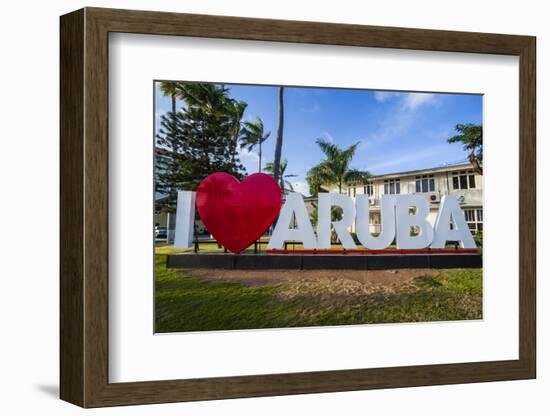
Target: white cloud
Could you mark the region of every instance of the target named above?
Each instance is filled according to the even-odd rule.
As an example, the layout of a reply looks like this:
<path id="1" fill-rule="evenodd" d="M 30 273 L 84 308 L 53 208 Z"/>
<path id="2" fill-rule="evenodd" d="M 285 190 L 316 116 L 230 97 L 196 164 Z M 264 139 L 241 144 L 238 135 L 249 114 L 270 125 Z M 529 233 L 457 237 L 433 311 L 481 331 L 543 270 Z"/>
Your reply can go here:
<path id="1" fill-rule="evenodd" d="M 335 142 L 333 136 L 328 132 L 323 132 L 320 134 L 320 138 L 331 143 L 333 143 Z"/>
<path id="2" fill-rule="evenodd" d="M 432 93 L 422 93 L 410 92 L 412 93 L 398 92 L 374 91 L 374 96 L 376 100 L 381 103 L 385 102 L 391 99 L 399 97 L 400 99 L 402 109 L 413 110 L 423 105 L 433 103 L 436 101 L 436 95 Z"/>
<path id="3" fill-rule="evenodd" d="M 248 174 L 250 174 L 258 172 L 259 155 L 254 151 L 249 151 L 244 148 L 239 148 L 237 152 L 239 159 L 246 169 Z"/>
<path id="4" fill-rule="evenodd" d="M 249 151 L 248 149 L 244 148 L 238 148 L 237 152 L 242 161 L 244 159 L 255 161 L 258 162 L 259 160 L 259 155 L 254 151 Z"/>
<path id="5" fill-rule="evenodd" d="M 420 161 L 441 153 L 442 151 L 441 147 L 431 147 L 433 148 L 426 149 L 416 152 L 410 152 L 397 156 L 387 155 L 384 161 L 377 163 L 369 165 L 367 169 L 374 173 L 379 172 L 385 170 L 389 168 L 398 167 L 406 163 Z"/>
<path id="6" fill-rule="evenodd" d="M 376 131 L 368 135 L 362 142 L 360 146 L 361 149 L 369 149 L 400 137 L 405 132 L 413 125 L 414 121 L 413 113 L 401 109 L 394 112 L 392 112 L 380 122 L 379 127 Z"/>
<path id="7" fill-rule="evenodd" d="M 416 116 L 415 111 L 423 105 L 432 105 L 437 103 L 437 95 L 430 93 L 405 93 L 383 92 L 375 92 L 375 98 L 378 93 L 381 96 L 376 100 L 382 102 L 392 97 L 399 96 L 399 103 L 394 111 L 389 112 L 385 118 L 380 122 L 378 130 L 366 137 L 361 144 L 361 149 L 367 149 L 401 137 L 401 135 L 414 125 Z"/>
<path id="8" fill-rule="evenodd" d="M 292 185 L 294 189 L 294 191 L 302 194 L 306 196 L 310 196 L 309 189 L 309 187 L 307 183 L 303 181 L 298 181 L 300 182 L 293 182 Z"/>
<path id="9" fill-rule="evenodd" d="M 403 99 L 403 108 L 410 110 L 414 110 L 423 105 L 427 104 L 431 104 L 435 103 L 436 99 L 436 95 L 431 93 L 407 93 Z"/>
<path id="10" fill-rule="evenodd" d="M 375 99 L 379 102 L 385 102 L 390 99 L 399 95 L 399 93 L 395 92 L 375 91 L 374 94 Z"/>

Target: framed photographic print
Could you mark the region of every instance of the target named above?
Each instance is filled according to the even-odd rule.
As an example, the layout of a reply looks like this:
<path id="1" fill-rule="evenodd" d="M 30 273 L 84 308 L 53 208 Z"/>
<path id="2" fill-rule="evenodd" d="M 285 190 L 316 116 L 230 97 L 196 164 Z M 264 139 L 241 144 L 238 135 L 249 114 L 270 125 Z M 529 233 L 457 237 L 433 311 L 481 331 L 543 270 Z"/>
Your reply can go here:
<path id="1" fill-rule="evenodd" d="M 524 379 L 536 377 L 535 290 L 535 184 L 535 37 L 90 8 L 61 16 L 61 398 L 84 407 L 92 407 Z"/>

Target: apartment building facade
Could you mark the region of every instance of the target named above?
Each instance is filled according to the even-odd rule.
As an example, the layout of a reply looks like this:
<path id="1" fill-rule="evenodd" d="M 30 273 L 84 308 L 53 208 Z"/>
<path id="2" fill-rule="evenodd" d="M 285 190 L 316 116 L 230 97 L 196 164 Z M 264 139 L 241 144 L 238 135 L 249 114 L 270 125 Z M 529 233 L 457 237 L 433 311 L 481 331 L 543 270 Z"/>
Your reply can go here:
<path id="1" fill-rule="evenodd" d="M 457 165 L 380 175 L 374 176 L 364 183 L 356 183 L 347 185 L 342 191 L 352 199 L 361 194 L 367 194 L 369 199 L 370 216 L 369 220 L 371 232 L 375 233 L 380 232 L 381 219 L 380 214 L 380 199 L 383 194 L 421 194 L 429 202 L 430 210 L 428 221 L 434 225 L 442 196 L 447 195 L 452 195 L 456 197 L 461 207 L 470 230 L 474 234 L 483 228 L 483 177 L 472 169 L 470 164 Z M 333 192 L 338 192 L 334 189 L 329 190 Z"/>

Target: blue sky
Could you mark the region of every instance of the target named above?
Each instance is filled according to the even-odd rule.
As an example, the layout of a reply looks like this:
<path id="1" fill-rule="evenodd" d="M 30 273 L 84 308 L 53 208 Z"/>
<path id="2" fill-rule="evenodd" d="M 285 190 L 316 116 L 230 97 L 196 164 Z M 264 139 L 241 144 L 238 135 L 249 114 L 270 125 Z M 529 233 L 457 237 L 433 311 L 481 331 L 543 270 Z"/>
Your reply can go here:
<path id="1" fill-rule="evenodd" d="M 297 191 L 308 194 L 305 179 L 307 171 L 322 160 L 323 155 L 315 141 L 319 138 L 331 141 L 344 148 L 359 142 L 352 164 L 353 168 L 367 170 L 373 174 L 380 174 L 434 167 L 462 162 L 467 158 L 461 144 L 449 144 L 445 140 L 455 134 L 454 125 L 461 123 L 482 123 L 482 95 L 441 94 L 317 88 L 285 87 L 284 105 L 285 117 L 282 154 L 288 161 L 287 173 L 299 175 L 291 180 Z M 277 87 L 265 86 L 227 85 L 233 98 L 249 103 L 244 118 L 248 120 L 259 117 L 263 120 L 266 131 L 271 132 L 271 136 L 263 145 L 263 163 L 273 160 L 277 123 Z M 170 98 L 164 97 L 157 87 L 155 115 L 157 129 L 161 115 L 170 109 Z M 249 174 L 258 171 L 258 151 L 244 152 L 239 155 Z"/>

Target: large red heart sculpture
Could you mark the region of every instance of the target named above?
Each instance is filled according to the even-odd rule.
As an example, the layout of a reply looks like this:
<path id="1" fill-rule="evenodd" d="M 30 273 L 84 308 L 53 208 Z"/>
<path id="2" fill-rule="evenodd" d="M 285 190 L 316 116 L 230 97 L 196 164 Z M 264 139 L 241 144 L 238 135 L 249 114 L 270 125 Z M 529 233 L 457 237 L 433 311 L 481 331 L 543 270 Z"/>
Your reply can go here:
<path id="1" fill-rule="evenodd" d="M 196 195 L 196 203 L 199 214 L 205 226 L 218 242 L 233 253 L 239 253 L 259 238 L 269 227 L 278 215 L 282 205 L 282 195 L 279 186 L 271 176 L 260 173 L 252 174 L 240 182 L 230 174 L 219 172 L 208 176 L 201 182 Z"/>

